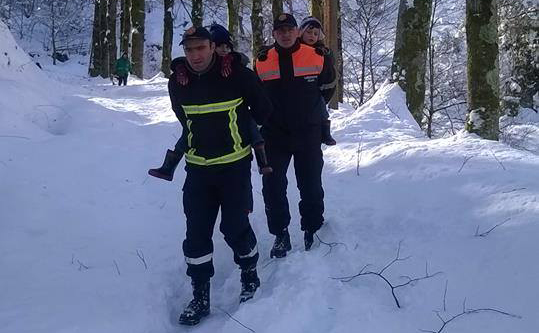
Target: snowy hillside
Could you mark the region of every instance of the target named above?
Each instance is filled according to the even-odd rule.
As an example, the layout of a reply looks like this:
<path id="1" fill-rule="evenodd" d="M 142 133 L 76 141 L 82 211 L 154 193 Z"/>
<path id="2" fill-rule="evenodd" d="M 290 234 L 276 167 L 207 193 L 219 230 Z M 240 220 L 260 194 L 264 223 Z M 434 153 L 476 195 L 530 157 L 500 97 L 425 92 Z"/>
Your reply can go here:
<path id="1" fill-rule="evenodd" d="M 297 209 L 298 195 L 291 169 L 289 195 L 293 217 L 291 232 L 293 251 L 284 259 L 268 259 L 273 237 L 267 232 L 259 176 L 253 171 L 255 207 L 251 220 L 259 241 L 261 287 L 253 300 L 238 306 L 239 271 L 233 263 L 231 252 L 217 229 L 214 234 L 216 275 L 212 280 L 212 314 L 197 327 L 187 329 L 177 325 L 177 316 L 192 295 L 180 246 L 186 229 L 180 193 L 185 175 L 181 164 L 172 183 L 148 177 L 146 169 L 160 165 L 166 149 L 174 145 L 180 128 L 170 109 L 165 80 L 159 77 L 144 81 L 132 80 L 127 87 L 112 86 L 105 80 L 89 80 L 81 76 L 86 68 L 68 65 L 40 70 L 31 65 L 20 67 L 26 60 L 5 28 L 0 26 L 0 284 L 0 333 L 74 332 L 103 333 L 191 332 L 326 333 L 439 331 L 443 324 L 434 311 L 446 321 L 462 312 L 464 299 L 467 312 L 446 325 L 444 333 L 533 333 L 538 331 L 539 269 L 536 257 L 539 252 L 539 155 L 462 133 L 447 139 L 427 140 L 407 112 L 402 90 L 386 83 L 369 102 L 356 111 L 344 105 L 332 115 L 338 146 L 325 149 L 324 183 L 326 195 L 326 222 L 312 251 L 304 253 Z M 11 64 L 3 55 L 10 54 Z"/>

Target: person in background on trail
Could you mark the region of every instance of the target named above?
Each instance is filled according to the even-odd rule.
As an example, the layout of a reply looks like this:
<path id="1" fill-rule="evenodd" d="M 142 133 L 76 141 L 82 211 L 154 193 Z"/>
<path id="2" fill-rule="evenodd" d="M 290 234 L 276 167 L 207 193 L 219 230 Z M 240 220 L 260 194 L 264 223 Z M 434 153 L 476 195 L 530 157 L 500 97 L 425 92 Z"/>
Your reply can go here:
<path id="1" fill-rule="evenodd" d="M 274 110 L 267 122 L 262 127 L 261 132 L 265 140 L 268 160 L 273 169 L 273 173 L 263 176 L 263 194 L 268 225 L 270 233 L 276 236 L 269 256 L 278 258 L 285 257 L 291 247 L 288 229 L 291 220 L 287 195 L 287 170 L 293 156 L 295 173 L 300 196 L 299 210 L 301 217 L 301 228 L 304 232 L 305 250 L 310 250 L 315 234 L 323 224 L 324 198 L 321 175 L 323 164 L 321 145 L 322 121 L 320 111 L 331 96 L 325 88 L 333 85 L 335 80 L 335 71 L 333 65 L 329 62 L 313 48 L 300 42 L 298 26 L 294 17 L 289 14 L 280 14 L 274 22 L 273 29 L 274 45 L 260 54 L 255 64 L 255 69 L 272 101 Z"/>
<path id="2" fill-rule="evenodd" d="M 215 53 L 215 47 L 208 29 L 192 27 L 184 33 L 181 43 L 185 52 L 185 59 L 175 58 L 171 64 L 173 72 L 169 80 L 168 88 L 173 110 L 187 135 L 185 151 L 186 167 L 186 176 L 183 188 L 183 205 L 186 218 L 186 236 L 182 246 L 187 266 L 187 274 L 192 281 L 193 298 L 180 316 L 179 324 L 195 325 L 210 312 L 210 278 L 214 275 L 212 234 L 218 213 L 221 213 L 220 231 L 224 234 L 224 239 L 233 251 L 235 263 L 241 268 L 241 284 L 240 303 L 252 298 L 260 284 L 256 268 L 258 259 L 257 240 L 249 222 L 249 214 L 252 210 L 253 202 L 250 170 L 252 157 L 248 136 L 251 116 L 261 125 L 272 111 L 272 106 L 258 78 L 251 70 L 240 64 L 229 62 Z M 223 75 L 223 71 L 228 71 L 229 75 Z"/>
<path id="3" fill-rule="evenodd" d="M 119 87 L 123 84 L 125 86 L 127 83 L 127 79 L 132 70 L 132 65 L 128 58 L 128 56 L 127 52 L 124 52 L 120 58 L 116 61 L 115 68 L 115 73 L 118 77 L 119 82 L 118 83 Z"/>
<path id="4" fill-rule="evenodd" d="M 249 62 L 249 58 L 242 53 L 234 52 L 234 48 L 230 34 L 227 29 L 215 23 L 210 26 L 209 30 L 211 34 L 212 40 L 215 44 L 215 52 L 225 60 L 225 64 L 222 75 L 229 75 L 232 67 L 232 62 L 246 66 Z M 174 173 L 185 151 L 187 136 L 183 132 L 182 135 L 175 145 L 175 149 L 167 151 L 163 165 L 158 168 L 149 170 L 148 173 L 153 176 L 159 178 L 169 181 L 172 181 Z M 255 156 L 260 174 L 267 174 L 272 172 L 272 168 L 269 166 L 264 146 L 264 141 L 259 131 L 255 121 L 251 117 L 249 129 L 249 142 L 253 147 L 255 152 Z M 180 69 L 182 75 L 187 81 L 185 62 L 185 58 L 180 58 L 176 69 L 178 72 L 178 65 L 184 65 Z"/>
<path id="5" fill-rule="evenodd" d="M 314 47 L 317 53 L 324 56 L 324 62 L 334 66 L 334 58 L 330 49 L 325 46 L 323 42 L 324 37 L 325 37 L 321 23 L 318 19 L 312 16 L 310 16 L 303 19 L 300 25 L 300 39 L 302 43 Z M 336 145 L 336 141 L 331 134 L 331 122 L 329 119 L 329 113 L 325 103 L 323 108 L 321 109 L 322 121 L 322 143 L 331 146 Z M 336 82 L 334 82 L 329 86 L 321 87 L 323 96 L 326 102 L 329 102 L 333 96 L 335 91 Z"/>

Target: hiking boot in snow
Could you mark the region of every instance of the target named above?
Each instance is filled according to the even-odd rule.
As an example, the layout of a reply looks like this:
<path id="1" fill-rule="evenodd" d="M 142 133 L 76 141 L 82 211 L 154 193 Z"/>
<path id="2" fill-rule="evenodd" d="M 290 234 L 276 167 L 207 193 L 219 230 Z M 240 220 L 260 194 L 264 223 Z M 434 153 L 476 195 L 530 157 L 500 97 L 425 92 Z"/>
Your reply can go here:
<path id="1" fill-rule="evenodd" d="M 240 303 L 245 302 L 253 297 L 256 291 L 260 285 L 260 281 L 257 275 L 256 268 L 250 269 L 242 270 L 241 275 L 241 284 L 242 284 L 240 296 Z"/>
<path id="2" fill-rule="evenodd" d="M 179 324 L 186 325 L 194 325 L 198 324 L 203 317 L 209 315 L 210 311 L 210 281 L 198 282 L 192 281 L 193 290 L 193 294 L 194 298 L 190 302 L 184 310 L 179 319 Z"/>
<path id="3" fill-rule="evenodd" d="M 331 120 L 327 120 L 322 122 L 321 126 L 322 134 L 322 143 L 327 144 L 325 145 L 331 146 L 336 145 L 336 140 L 332 137 L 331 132 Z"/>
<path id="4" fill-rule="evenodd" d="M 314 233 L 309 231 L 305 231 L 304 236 L 305 251 L 309 251 L 311 248 L 313 244 L 314 240 Z"/>
<path id="5" fill-rule="evenodd" d="M 171 150 L 167 150 L 166 156 L 162 166 L 156 169 L 150 169 L 147 173 L 155 177 L 169 181 L 172 181 L 174 172 L 180 161 L 184 153 L 177 153 Z"/>
<path id="6" fill-rule="evenodd" d="M 282 232 L 282 233 L 276 236 L 273 247 L 272 248 L 270 254 L 270 258 L 276 257 L 277 258 L 282 258 L 286 256 L 288 251 L 292 250 L 291 249 L 290 237 L 287 228 L 285 228 Z"/>
<path id="7" fill-rule="evenodd" d="M 259 174 L 264 175 L 266 175 L 273 172 L 273 170 L 269 165 L 267 158 L 267 155 L 266 155 L 264 142 L 263 142 L 256 144 L 254 147 L 257 164 L 259 168 Z"/>

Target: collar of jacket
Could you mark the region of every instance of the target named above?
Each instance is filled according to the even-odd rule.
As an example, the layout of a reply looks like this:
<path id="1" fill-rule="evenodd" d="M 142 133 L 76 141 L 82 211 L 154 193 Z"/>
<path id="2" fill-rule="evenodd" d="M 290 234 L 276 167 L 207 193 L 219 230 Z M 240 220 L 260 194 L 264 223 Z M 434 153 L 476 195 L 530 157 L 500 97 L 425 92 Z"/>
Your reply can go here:
<path id="1" fill-rule="evenodd" d="M 186 69 L 187 68 L 189 72 L 198 76 L 201 76 L 211 71 L 215 67 L 216 59 L 217 57 L 215 53 L 212 55 L 212 59 L 210 63 L 207 68 L 203 71 L 196 71 L 193 69 L 192 68 L 187 61 L 185 61 L 186 65 Z"/>
<path id="2" fill-rule="evenodd" d="M 276 41 L 274 45 L 276 50 L 279 54 L 280 55 L 289 55 L 295 52 L 300 49 L 301 44 L 299 40 L 300 39 L 297 39 L 294 45 L 289 48 L 285 48 L 281 47 Z"/>

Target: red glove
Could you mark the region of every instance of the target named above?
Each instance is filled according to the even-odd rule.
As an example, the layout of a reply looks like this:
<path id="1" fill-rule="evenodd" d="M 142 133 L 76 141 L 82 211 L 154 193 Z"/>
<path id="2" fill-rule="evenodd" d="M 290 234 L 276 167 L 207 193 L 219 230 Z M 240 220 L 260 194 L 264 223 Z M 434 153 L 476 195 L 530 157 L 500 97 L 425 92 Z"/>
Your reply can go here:
<path id="1" fill-rule="evenodd" d="M 187 73 L 187 70 L 184 64 L 180 63 L 178 64 L 177 64 L 175 72 L 176 74 L 176 79 L 179 84 L 183 86 L 187 85 L 189 81 Z"/>
<path id="2" fill-rule="evenodd" d="M 227 77 L 232 73 L 232 63 L 234 59 L 233 55 L 229 53 L 229 54 L 226 55 L 222 57 L 221 71 L 221 75 L 226 78 Z"/>

